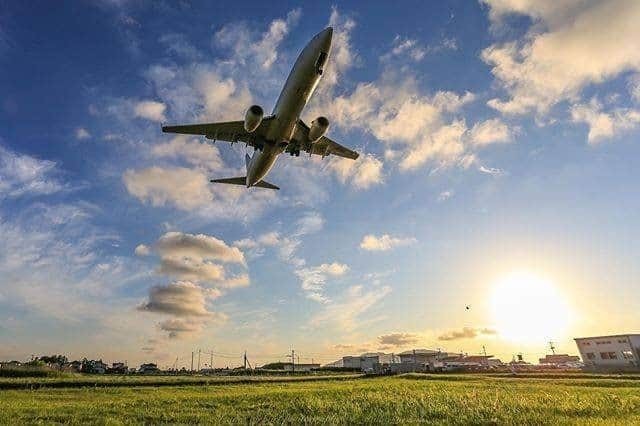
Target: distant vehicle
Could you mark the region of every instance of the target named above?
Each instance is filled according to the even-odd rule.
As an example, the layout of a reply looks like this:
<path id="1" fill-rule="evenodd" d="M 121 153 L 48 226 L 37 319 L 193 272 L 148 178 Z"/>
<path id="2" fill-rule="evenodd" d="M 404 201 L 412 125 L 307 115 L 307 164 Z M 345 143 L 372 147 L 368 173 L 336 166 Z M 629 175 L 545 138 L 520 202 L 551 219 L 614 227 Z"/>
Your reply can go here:
<path id="1" fill-rule="evenodd" d="M 225 141 L 233 143 L 240 141 L 255 148 L 253 156 L 245 155 L 246 176 L 211 180 L 211 182 L 274 189 L 280 188 L 263 180 L 272 168 L 278 156 L 286 151 L 292 156 L 299 156 L 301 151 L 326 157 L 331 154 L 355 160 L 360 155 L 324 136 L 329 127 L 329 120 L 322 116 L 314 119 L 309 127 L 300 119 L 300 115 L 313 93 L 323 73 L 331 48 L 333 29 L 328 27 L 313 38 L 299 55 L 285 83 L 272 114 L 266 118 L 262 107 L 254 105 L 247 110 L 244 121 L 238 121 L 161 127 L 163 132 L 184 134 L 203 135 L 208 139 Z"/>

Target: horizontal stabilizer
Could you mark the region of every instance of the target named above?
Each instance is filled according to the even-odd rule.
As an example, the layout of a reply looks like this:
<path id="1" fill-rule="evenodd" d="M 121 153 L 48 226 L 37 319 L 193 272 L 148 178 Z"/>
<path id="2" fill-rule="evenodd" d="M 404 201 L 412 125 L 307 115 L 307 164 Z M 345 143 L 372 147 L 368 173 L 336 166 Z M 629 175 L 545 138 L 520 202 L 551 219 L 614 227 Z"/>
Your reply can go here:
<path id="1" fill-rule="evenodd" d="M 253 185 L 254 186 L 258 187 L 272 189 L 277 190 L 281 189 L 279 187 L 267 182 L 263 180 L 260 181 Z"/>
<path id="2" fill-rule="evenodd" d="M 212 183 L 217 183 L 230 184 L 246 186 L 246 177 L 245 176 L 241 177 L 228 178 L 218 179 L 213 179 L 209 181 Z M 277 190 L 281 189 L 279 187 L 264 181 L 260 181 L 251 186 L 272 189 Z"/>
<path id="3" fill-rule="evenodd" d="M 230 184 L 246 186 L 246 176 L 241 176 L 243 177 L 226 178 L 220 179 L 213 179 L 209 181 L 212 183 L 217 183 Z"/>

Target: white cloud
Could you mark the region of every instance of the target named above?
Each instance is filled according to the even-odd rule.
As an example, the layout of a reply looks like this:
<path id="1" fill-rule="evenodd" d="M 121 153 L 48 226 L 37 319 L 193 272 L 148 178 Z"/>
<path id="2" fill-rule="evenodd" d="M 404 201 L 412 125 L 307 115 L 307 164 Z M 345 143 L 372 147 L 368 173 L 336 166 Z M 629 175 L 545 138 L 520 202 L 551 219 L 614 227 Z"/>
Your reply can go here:
<path id="1" fill-rule="evenodd" d="M 372 234 L 370 234 L 365 236 L 360 244 L 361 249 L 369 251 L 386 251 L 397 247 L 404 246 L 416 243 L 416 238 L 403 238 L 393 237 L 387 234 L 384 234 L 378 237 Z"/>
<path id="2" fill-rule="evenodd" d="M 337 157 L 331 157 L 326 167 L 335 173 L 339 181 L 344 184 L 349 182 L 354 188 L 361 189 L 365 189 L 383 182 L 383 162 L 371 154 L 364 154 L 355 161 L 348 159 Z"/>
<path id="3" fill-rule="evenodd" d="M 420 61 L 430 54 L 445 50 L 457 50 L 457 45 L 456 40 L 446 38 L 437 44 L 427 46 L 421 45 L 416 39 L 404 38 L 397 34 L 393 41 L 392 49 L 379 58 L 383 61 L 396 61 L 400 58 L 404 58 L 405 57 L 417 62 Z"/>
<path id="4" fill-rule="evenodd" d="M 350 287 L 337 298 L 338 302 L 329 303 L 325 304 L 322 310 L 312 318 L 310 325 L 316 327 L 322 324 L 330 324 L 341 331 L 350 332 L 367 323 L 362 320 L 365 313 L 391 292 L 391 288 L 387 286 L 371 288 L 367 290 L 360 285 Z"/>
<path id="5" fill-rule="evenodd" d="M 190 280 L 200 282 L 216 282 L 224 279 L 225 274 L 224 267 L 218 264 L 207 262 L 200 260 L 195 260 L 188 257 L 175 257 L 165 256 L 161 258 L 158 273 L 164 275 L 184 280 Z"/>
<path id="6" fill-rule="evenodd" d="M 163 167 L 155 166 L 138 170 L 127 170 L 123 176 L 123 180 L 129 193 L 137 198 L 142 202 L 147 202 L 154 206 L 172 205 L 181 210 L 189 212 L 196 216 L 209 219 L 217 219 L 229 221 L 241 221 L 250 222 L 259 217 L 255 212 L 264 212 L 269 206 L 281 202 L 275 191 L 253 188 L 248 190 L 242 186 L 213 184 L 209 182 L 213 172 L 203 166 L 194 168 L 188 168 L 172 166 Z M 215 171 L 217 176 L 237 176 L 243 173 L 229 168 Z M 190 158 L 197 152 L 197 147 L 186 148 L 185 154 Z M 209 155 L 212 162 L 207 164 L 215 164 L 217 151 L 203 151 Z M 162 147 L 167 150 L 162 155 L 170 156 L 169 147 Z M 190 162 L 199 162 L 195 158 Z M 206 156 L 201 163 L 206 163 Z"/>
<path id="7" fill-rule="evenodd" d="M 338 276 L 342 275 L 347 272 L 349 268 L 347 265 L 335 262 L 329 264 L 325 263 L 315 268 L 318 272 L 334 276 Z"/>
<path id="8" fill-rule="evenodd" d="M 497 331 L 495 329 L 486 327 L 482 328 L 470 327 L 464 327 L 459 330 L 452 330 L 445 333 L 439 336 L 437 340 L 444 341 L 450 341 L 464 339 L 469 339 L 484 336 L 492 336 L 497 334 Z"/>
<path id="9" fill-rule="evenodd" d="M 635 74 L 628 79 L 628 86 L 629 92 L 631 96 L 635 102 L 640 103 L 640 72 L 639 74 Z"/>
<path id="10" fill-rule="evenodd" d="M 588 142 L 592 144 L 598 143 L 604 140 L 613 138 L 623 133 L 634 129 L 640 126 L 640 110 L 624 108 L 617 108 L 609 112 L 603 111 L 602 106 L 595 97 L 587 104 L 577 104 L 571 107 L 571 117 L 574 123 L 586 123 L 589 127 L 588 138 Z"/>
<path id="11" fill-rule="evenodd" d="M 458 162 L 468 148 L 464 145 L 463 136 L 467 130 L 464 120 L 451 119 L 462 107 L 475 99 L 474 95 L 468 92 L 462 95 L 445 91 L 439 91 L 432 95 L 421 95 L 415 76 L 405 70 L 403 75 L 387 70 L 377 82 L 359 83 L 351 94 L 337 96 L 323 106 L 324 111 L 331 120 L 344 129 L 358 129 L 366 131 L 384 143 L 387 148 L 387 160 L 398 161 L 402 171 L 413 170 L 429 162 L 440 165 L 450 165 Z M 373 172 L 365 175 L 369 177 L 362 182 L 366 185 L 380 180 L 382 164 L 373 157 L 365 157 L 366 171 Z M 343 169 L 336 168 L 340 177 Z"/>
<path id="12" fill-rule="evenodd" d="M 454 191 L 450 190 L 445 190 L 447 191 L 443 191 L 438 195 L 437 200 L 437 201 L 442 202 L 452 197 L 454 193 Z"/>
<path id="13" fill-rule="evenodd" d="M 158 285 L 150 288 L 148 299 L 138 306 L 138 310 L 171 316 L 172 317 L 157 324 L 159 329 L 168 333 L 168 338 L 180 338 L 200 332 L 208 324 L 213 321 L 219 323 L 226 321 L 227 317 L 224 313 L 210 312 L 207 307 L 208 301 L 220 297 L 221 293 L 216 289 L 203 289 L 196 284 L 188 281 L 179 281 L 164 285 Z"/>
<path id="14" fill-rule="evenodd" d="M 343 275 L 348 271 L 349 267 L 347 265 L 340 263 L 335 262 L 323 264 L 315 267 L 302 268 L 294 272 L 301 279 L 301 288 L 305 293 L 307 298 L 322 303 L 328 303 L 331 301 L 324 293 L 324 288 L 326 284 L 327 277 L 331 276 L 335 277 Z"/>
<path id="15" fill-rule="evenodd" d="M 143 257 L 144 256 L 148 256 L 150 253 L 150 248 L 144 244 L 139 244 L 135 249 L 135 255 Z"/>
<path id="16" fill-rule="evenodd" d="M 214 41 L 218 46 L 233 49 L 235 60 L 248 61 L 255 61 L 258 65 L 264 69 L 268 69 L 275 63 L 278 58 L 279 45 L 289 32 L 291 28 L 297 24 L 301 15 L 300 9 L 294 9 L 288 13 L 286 19 L 276 19 L 271 22 L 267 31 L 257 37 L 247 25 L 235 23 L 226 25 L 214 35 Z"/>
<path id="17" fill-rule="evenodd" d="M 185 281 L 179 281 L 163 286 L 154 286 L 149 291 L 149 299 L 138 307 L 139 310 L 166 314 L 178 316 L 192 316 L 197 317 L 210 315 L 206 308 L 205 293 L 202 288 L 191 282 Z"/>
<path id="18" fill-rule="evenodd" d="M 358 57 L 351 45 L 351 33 L 354 29 L 356 25 L 355 21 L 348 16 L 343 15 L 338 11 L 337 7 L 333 6 L 329 21 L 329 25 L 333 28 L 331 56 L 323 75 L 322 85 L 320 86 L 321 90 L 330 91 L 336 85 L 339 78 L 358 61 Z"/>
<path id="19" fill-rule="evenodd" d="M 278 244 L 279 242 L 280 237 L 278 233 L 276 232 L 270 232 L 268 233 L 262 234 L 258 239 L 258 243 L 265 246 L 274 246 Z M 320 227 L 322 226 L 320 223 Z"/>
<path id="20" fill-rule="evenodd" d="M 312 211 L 304 214 L 297 220 L 296 225 L 296 229 L 294 233 L 294 237 L 298 237 L 304 235 L 315 233 L 321 230 L 324 224 L 324 220 L 322 216 L 319 212 Z"/>
<path id="21" fill-rule="evenodd" d="M 134 111 L 135 117 L 138 117 L 153 121 L 160 122 L 166 121 L 166 118 L 164 114 L 166 107 L 163 103 L 155 101 L 141 101 L 135 104 Z"/>
<path id="22" fill-rule="evenodd" d="M 172 231 L 163 235 L 150 248 L 142 244 L 137 248 L 144 247 L 141 251 L 148 254 L 151 249 L 158 254 L 160 263 L 157 273 L 181 280 L 167 285 L 154 286 L 149 291 L 148 300 L 139 306 L 139 310 L 168 315 L 175 317 L 159 323 L 159 328 L 168 333 L 169 337 L 181 337 L 201 331 L 213 320 L 221 322 L 226 320 L 226 314 L 210 312 L 206 303 L 223 295 L 220 288 L 229 289 L 248 286 L 250 282 L 248 273 L 241 273 L 228 277 L 224 264 L 240 264 L 245 267 L 244 253 L 236 246 L 230 246 L 216 237 L 203 234 L 190 234 Z M 213 288 L 205 288 L 203 284 L 216 286 Z"/>
<path id="23" fill-rule="evenodd" d="M 233 242 L 233 246 L 243 249 L 252 249 L 256 248 L 259 244 L 254 240 L 249 238 L 245 238 L 243 239 L 237 240 Z"/>
<path id="24" fill-rule="evenodd" d="M 383 60 L 390 60 L 395 57 L 403 56 L 407 56 L 415 61 L 420 61 L 427 55 L 427 49 L 419 44 L 415 39 L 403 38 L 398 35 L 394 38 L 392 50 L 380 58 Z"/>
<path id="25" fill-rule="evenodd" d="M 191 122 L 195 120 L 220 121 L 237 120 L 253 102 L 253 96 L 245 84 L 239 84 L 236 76 L 224 76 L 224 71 L 212 65 L 204 64 L 196 64 L 191 66 L 180 67 L 176 65 L 153 65 L 146 71 L 146 77 L 155 88 L 157 94 L 170 109 L 174 119 Z"/>
<path id="26" fill-rule="evenodd" d="M 64 186 L 55 176 L 57 173 L 57 164 L 49 160 L 41 160 L 25 154 L 21 154 L 10 150 L 0 145 L 0 196 L 16 197 L 24 195 L 43 195 L 50 194 L 63 190 Z"/>
<path id="27" fill-rule="evenodd" d="M 190 234 L 179 232 L 166 232 L 155 244 L 155 248 L 160 255 L 164 257 L 187 257 L 198 260 L 209 259 L 224 262 L 239 263 L 244 264 L 245 260 L 242 251 L 236 247 L 228 246 L 224 241 L 212 236 L 201 234 Z"/>
<path id="28" fill-rule="evenodd" d="M 122 331 L 122 323 L 131 320 L 130 308 L 124 306 L 132 302 L 122 291 L 123 287 L 129 285 L 149 273 L 143 266 L 130 259 L 105 254 L 103 248 L 105 244 L 110 245 L 119 238 L 93 225 L 93 218 L 97 208 L 89 203 L 80 202 L 71 204 L 49 205 L 40 203 L 24 206 L 21 211 L 12 213 L 10 217 L 0 217 L 0 234 L 3 242 L 0 246 L 0 274 L 5 302 L 25 313 L 24 322 L 34 322 L 36 328 L 46 333 L 52 328 L 63 326 L 73 334 L 89 324 L 94 333 L 97 329 L 102 336 L 115 336 Z M 136 322 L 128 325 L 133 332 L 139 332 Z"/>
<path id="29" fill-rule="evenodd" d="M 488 174 L 495 176 L 500 176 L 504 174 L 504 170 L 503 170 L 499 168 L 487 167 L 483 165 L 480 165 L 478 169 L 479 171 L 483 173 Z"/>
<path id="30" fill-rule="evenodd" d="M 419 336 L 413 333 L 405 333 L 397 332 L 378 336 L 377 338 L 379 345 L 383 348 L 401 347 L 410 345 L 414 345 L 419 342 Z"/>
<path id="31" fill-rule="evenodd" d="M 179 339 L 201 332 L 205 327 L 207 325 L 212 323 L 221 324 L 227 321 L 228 319 L 227 315 L 223 313 L 210 313 L 211 317 L 205 321 L 200 319 L 188 318 L 172 318 L 158 322 L 158 328 L 163 331 L 167 332 L 170 339 L 178 338 Z"/>
<path id="32" fill-rule="evenodd" d="M 473 143 L 480 145 L 487 145 L 495 143 L 508 143 L 512 141 L 512 132 L 506 124 L 501 119 L 496 118 L 476 123 L 470 131 L 470 137 Z"/>
<path id="33" fill-rule="evenodd" d="M 623 72 L 640 70 L 640 51 L 635 40 L 640 39 L 640 2 L 632 0 L 587 1 L 577 0 L 563 0 L 541 5 L 541 2 L 528 0 L 482 0 L 490 6 L 490 15 L 494 22 L 509 14 L 527 15 L 534 20 L 534 25 L 523 41 L 494 44 L 482 52 L 482 59 L 492 67 L 492 73 L 508 94 L 508 99 L 491 99 L 488 105 L 506 114 L 521 114 L 533 112 L 543 115 L 554 105 L 565 100 L 575 101 L 585 87 L 591 84 L 599 84 L 618 76 Z"/>
<path id="34" fill-rule="evenodd" d="M 200 171 L 180 167 L 170 168 L 163 168 L 155 166 L 140 171 L 128 170 L 124 173 L 123 179 L 128 191 L 143 202 L 147 201 L 156 207 L 171 203 L 181 210 L 189 210 L 206 205 L 212 201 L 213 196 L 210 190 L 210 184 L 204 174 Z"/>
<path id="35" fill-rule="evenodd" d="M 156 145 L 152 148 L 152 153 L 155 157 L 162 158 L 184 158 L 190 165 L 201 166 L 211 170 L 220 170 L 225 168 L 223 161 L 220 156 L 219 149 L 215 146 L 205 143 L 201 139 L 193 138 L 189 138 L 185 136 L 177 136 L 167 143 Z"/>
<path id="36" fill-rule="evenodd" d="M 75 136 L 77 140 L 82 140 L 89 139 L 91 136 L 89 132 L 85 129 L 81 127 L 78 127 L 75 132 Z"/>

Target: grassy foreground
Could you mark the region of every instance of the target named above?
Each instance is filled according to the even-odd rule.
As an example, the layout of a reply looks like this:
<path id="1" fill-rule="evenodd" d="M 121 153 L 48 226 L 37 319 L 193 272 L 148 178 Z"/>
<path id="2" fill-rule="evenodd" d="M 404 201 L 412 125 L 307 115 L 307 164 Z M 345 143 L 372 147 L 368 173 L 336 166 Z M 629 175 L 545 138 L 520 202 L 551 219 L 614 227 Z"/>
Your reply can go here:
<path id="1" fill-rule="evenodd" d="M 33 390 L 0 390 L 0 424 L 60 423 L 87 423 L 110 424 L 133 423 L 195 423 L 256 424 L 288 423 L 293 424 L 361 423 L 376 424 L 386 423 L 509 424 L 640 424 L 640 381 L 623 378 L 517 378 L 481 376 L 410 375 L 397 377 L 312 381 L 278 381 L 247 383 L 221 383 L 195 386 L 187 383 L 159 386 L 127 387 L 44 388 Z"/>

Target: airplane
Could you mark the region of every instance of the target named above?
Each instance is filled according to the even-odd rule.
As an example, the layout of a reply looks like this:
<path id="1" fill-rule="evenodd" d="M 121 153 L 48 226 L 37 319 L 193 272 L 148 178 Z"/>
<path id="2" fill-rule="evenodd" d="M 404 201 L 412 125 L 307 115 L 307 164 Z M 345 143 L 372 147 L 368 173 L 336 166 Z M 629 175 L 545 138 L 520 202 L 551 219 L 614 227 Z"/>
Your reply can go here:
<path id="1" fill-rule="evenodd" d="M 285 83 L 271 115 L 265 117 L 262 106 L 253 105 L 246 112 L 244 121 L 223 122 L 162 127 L 162 132 L 195 135 L 202 135 L 214 142 L 218 140 L 234 143 L 240 141 L 254 148 L 253 156 L 245 155 L 246 176 L 218 179 L 211 179 L 212 183 L 230 184 L 273 189 L 277 190 L 281 188 L 263 180 L 274 165 L 279 155 L 286 152 L 292 156 L 299 156 L 301 151 L 322 156 L 335 155 L 354 160 L 358 158 L 358 153 L 343 146 L 325 136 L 329 127 L 329 119 L 321 116 L 312 121 L 310 127 L 300 119 L 300 115 L 320 81 L 331 50 L 333 29 L 328 27 L 314 37 L 300 53 Z"/>

